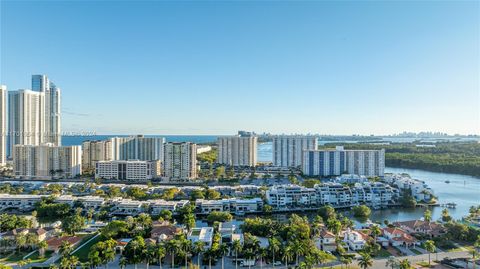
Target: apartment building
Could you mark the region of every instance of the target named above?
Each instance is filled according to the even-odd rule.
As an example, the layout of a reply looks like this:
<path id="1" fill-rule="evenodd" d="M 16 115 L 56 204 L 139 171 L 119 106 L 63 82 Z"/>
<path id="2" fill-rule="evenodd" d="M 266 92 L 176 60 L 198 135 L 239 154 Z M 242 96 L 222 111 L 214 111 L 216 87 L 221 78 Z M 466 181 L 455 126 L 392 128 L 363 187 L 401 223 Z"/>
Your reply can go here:
<path id="1" fill-rule="evenodd" d="M 221 164 L 233 166 L 247 166 L 251 167 L 256 166 L 257 160 L 257 142 L 258 138 L 254 133 L 238 131 L 240 132 L 236 135 L 230 136 L 224 136 L 218 137 L 217 141 L 218 151 L 218 155 L 217 162 Z"/>
<path id="2" fill-rule="evenodd" d="M 337 183 L 329 182 L 327 183 L 319 184 L 312 188 L 308 188 L 301 186 L 291 184 L 287 185 L 276 185 L 269 188 L 266 192 L 266 199 L 268 204 L 276 208 L 283 208 L 306 207 L 329 205 L 336 207 L 346 207 L 364 204 L 374 207 L 383 207 L 392 204 L 397 196 L 394 188 L 386 184 L 380 183 L 370 183 L 360 184 L 358 183 L 351 187 Z"/>
<path id="3" fill-rule="evenodd" d="M 181 143 L 166 143 L 164 149 L 165 154 L 164 159 L 164 169 L 163 173 L 165 177 L 169 178 L 171 180 L 192 180 L 197 178 L 197 162 L 196 157 L 197 155 L 196 144 L 188 142 L 183 142 Z"/>
<path id="4" fill-rule="evenodd" d="M 273 165 L 279 167 L 288 167 L 300 168 L 302 164 L 303 151 L 308 150 L 316 150 L 318 147 L 318 138 L 314 136 L 294 135 L 280 135 L 273 137 L 272 147 L 273 157 Z"/>
<path id="5" fill-rule="evenodd" d="M 101 161 L 108 161 L 113 160 L 112 151 L 112 145 L 111 140 L 106 140 L 102 141 L 86 141 L 82 143 L 82 171 L 87 172 L 94 173 L 96 166 L 96 162 Z"/>
<path id="6" fill-rule="evenodd" d="M 146 137 L 142 135 L 135 135 L 137 136 L 123 137 L 115 137 L 110 139 L 111 143 L 112 153 L 112 160 L 139 160 L 146 161 L 163 160 L 165 138 L 161 137 Z"/>
<path id="7" fill-rule="evenodd" d="M 208 200 L 200 199 L 196 200 L 196 207 L 199 212 L 207 214 L 216 211 L 223 212 L 223 211 L 241 215 L 250 212 L 257 212 L 263 210 L 263 203 L 262 199 L 258 198 L 246 199 L 238 199 L 233 198 L 229 199 L 213 200 Z"/>
<path id="8" fill-rule="evenodd" d="M 7 140 L 6 142 L 7 136 L 7 87 L 4 85 L 0 85 L 0 166 L 2 166 L 6 164 L 7 154 Z"/>
<path id="9" fill-rule="evenodd" d="M 384 177 L 385 159 L 385 150 L 346 150 L 341 146 L 334 149 L 314 150 L 307 150 L 303 152 L 303 157 L 302 172 L 309 176 L 337 176 L 343 174 L 352 174 L 369 177 L 378 176 Z"/>
<path id="10" fill-rule="evenodd" d="M 14 173 L 16 178 L 27 178 L 50 179 L 54 177 L 65 178 L 72 178 L 81 175 L 81 165 L 82 153 L 81 146 L 55 146 L 52 144 L 44 144 L 39 146 L 27 145 L 15 145 L 13 153 L 13 165 Z"/>
<path id="11" fill-rule="evenodd" d="M 160 177 L 161 173 L 161 162 L 159 161 L 123 160 L 116 160 L 112 161 L 100 161 L 96 162 L 95 173 L 95 177 L 104 179 L 113 180 L 138 181 L 145 181 Z"/>

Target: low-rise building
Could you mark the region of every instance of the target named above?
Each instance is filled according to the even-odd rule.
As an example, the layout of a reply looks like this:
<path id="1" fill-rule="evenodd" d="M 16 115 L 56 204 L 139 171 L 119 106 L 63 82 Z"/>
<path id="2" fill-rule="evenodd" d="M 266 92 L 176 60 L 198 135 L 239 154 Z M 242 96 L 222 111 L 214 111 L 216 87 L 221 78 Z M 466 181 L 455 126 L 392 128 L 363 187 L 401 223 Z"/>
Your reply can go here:
<path id="1" fill-rule="evenodd" d="M 160 177 L 161 169 L 161 161 L 122 160 L 116 160 L 114 161 L 100 161 L 96 162 L 95 177 L 98 178 L 113 180 L 138 181 L 145 181 Z"/>
<path id="2" fill-rule="evenodd" d="M 187 239 L 194 243 L 199 241 L 204 242 L 206 248 L 210 248 L 212 244 L 213 235 L 214 231 L 213 227 L 202 227 L 200 228 L 192 228 L 187 237 Z"/>
<path id="3" fill-rule="evenodd" d="M 42 197 L 47 197 L 47 195 L 37 195 L 19 194 L 15 195 L 9 194 L 0 194 L 0 209 L 7 209 L 9 208 L 21 210 L 29 210 L 34 208 L 35 203 L 41 201 Z"/>
<path id="4" fill-rule="evenodd" d="M 383 235 L 386 239 L 387 238 L 392 246 L 396 246 L 411 247 L 417 244 L 418 244 L 417 240 L 412 236 L 405 231 L 399 228 L 392 228 L 388 227 L 382 229 Z"/>
<path id="5" fill-rule="evenodd" d="M 241 215 L 246 213 L 253 212 L 257 212 L 263 210 L 263 203 L 262 199 L 258 198 L 246 199 L 241 199 L 229 198 L 231 199 L 212 200 L 208 200 L 200 199 L 196 200 L 196 206 L 198 211 L 206 214 L 211 212 L 218 211 L 223 212 L 223 211 Z"/>
<path id="6" fill-rule="evenodd" d="M 154 200 L 149 200 L 148 202 L 150 209 L 150 213 L 153 215 L 159 215 L 163 210 L 167 210 L 173 212 L 177 211 L 179 209 L 184 207 L 189 204 L 189 200 L 172 201 L 168 201 L 161 199 L 158 199 Z"/>
<path id="7" fill-rule="evenodd" d="M 343 236 L 344 236 L 343 240 L 349 248 L 349 249 L 353 251 L 357 251 L 362 249 L 364 248 L 367 241 L 368 236 L 365 234 L 359 231 L 348 229 L 344 232 Z"/>
<path id="8" fill-rule="evenodd" d="M 398 227 L 411 234 L 420 234 L 429 236 L 434 237 L 444 234 L 446 230 L 444 226 L 438 223 L 429 221 L 417 220 L 409 220 L 411 221 L 395 222 L 392 224 L 397 227 Z"/>
<path id="9" fill-rule="evenodd" d="M 335 251 L 337 247 L 336 240 L 336 236 L 332 233 L 325 229 L 322 229 L 318 237 L 315 241 L 317 248 L 318 248 L 324 251 Z"/>

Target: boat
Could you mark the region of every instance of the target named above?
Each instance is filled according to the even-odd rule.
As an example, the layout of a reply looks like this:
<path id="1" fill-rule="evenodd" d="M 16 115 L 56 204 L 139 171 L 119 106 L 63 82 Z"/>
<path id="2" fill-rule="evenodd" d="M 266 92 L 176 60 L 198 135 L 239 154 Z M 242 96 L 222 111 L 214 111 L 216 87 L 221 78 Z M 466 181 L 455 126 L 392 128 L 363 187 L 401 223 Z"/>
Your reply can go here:
<path id="1" fill-rule="evenodd" d="M 448 180 L 446 180 L 445 183 L 449 184 L 451 182 Z"/>

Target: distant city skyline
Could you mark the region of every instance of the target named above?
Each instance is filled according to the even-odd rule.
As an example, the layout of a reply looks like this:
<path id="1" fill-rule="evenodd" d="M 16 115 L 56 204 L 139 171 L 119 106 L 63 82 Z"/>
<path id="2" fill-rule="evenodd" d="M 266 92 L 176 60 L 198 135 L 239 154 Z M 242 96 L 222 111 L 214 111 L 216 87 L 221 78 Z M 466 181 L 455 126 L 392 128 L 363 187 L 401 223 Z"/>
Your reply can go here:
<path id="1" fill-rule="evenodd" d="M 442 132 L 452 134 L 480 134 L 480 3 L 476 1 L 452 2 L 174 2 L 85 1 L 0 1 L 0 83 L 10 91 L 31 88 L 31 74 L 46 74 L 62 91 L 62 130 L 68 132 L 94 132 L 101 134 L 219 135 L 234 134 L 239 130 L 284 134 L 391 135 L 404 132 Z"/>

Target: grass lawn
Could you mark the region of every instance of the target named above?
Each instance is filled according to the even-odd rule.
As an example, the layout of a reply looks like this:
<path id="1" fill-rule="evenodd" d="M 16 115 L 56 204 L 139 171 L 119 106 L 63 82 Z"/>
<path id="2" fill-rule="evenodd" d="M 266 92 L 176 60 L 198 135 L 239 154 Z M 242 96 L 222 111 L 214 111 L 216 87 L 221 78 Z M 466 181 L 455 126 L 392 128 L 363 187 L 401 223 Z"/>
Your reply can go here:
<path id="1" fill-rule="evenodd" d="M 411 251 L 417 255 L 421 255 L 422 253 L 416 249 L 412 248 L 410 248 Z"/>
<path id="2" fill-rule="evenodd" d="M 0 259 L 0 261 L 11 262 L 17 262 L 23 259 L 24 256 L 31 252 L 32 251 L 22 251 L 18 252 L 18 251 L 14 253 L 7 254 L 4 258 Z"/>
<path id="3" fill-rule="evenodd" d="M 96 243 L 100 241 L 100 236 L 97 237 L 89 242 L 89 243 L 85 245 L 81 248 L 75 251 L 75 253 L 73 253 L 73 255 L 78 257 L 81 263 L 82 262 L 87 262 L 88 260 L 88 254 L 90 250 L 91 247 Z M 92 236 L 87 236 L 80 242 L 78 246 L 80 246 L 94 236 L 95 235 L 90 235 Z"/>
<path id="4" fill-rule="evenodd" d="M 44 262 L 53 255 L 53 251 L 46 251 L 45 253 L 45 257 L 41 258 L 39 253 L 38 251 L 27 257 L 27 258 L 31 260 L 31 263 L 40 263 Z"/>
<path id="5" fill-rule="evenodd" d="M 385 249 L 383 248 L 381 248 L 377 255 L 376 254 L 375 258 L 387 258 L 393 255 Z"/>

